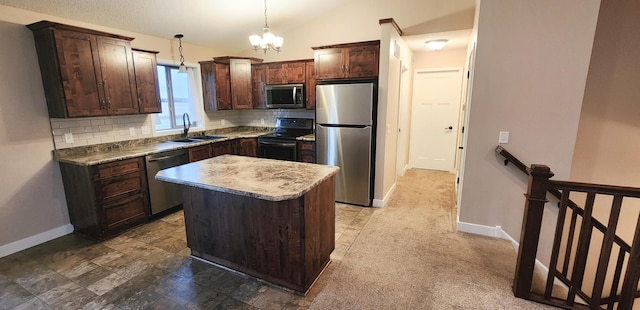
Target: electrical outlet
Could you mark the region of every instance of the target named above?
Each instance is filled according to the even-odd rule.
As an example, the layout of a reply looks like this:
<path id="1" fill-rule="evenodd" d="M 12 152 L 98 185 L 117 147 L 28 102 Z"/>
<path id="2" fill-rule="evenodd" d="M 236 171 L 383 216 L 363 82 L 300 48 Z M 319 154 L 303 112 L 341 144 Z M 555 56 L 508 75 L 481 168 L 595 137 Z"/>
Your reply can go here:
<path id="1" fill-rule="evenodd" d="M 151 133 L 150 128 L 149 126 L 142 126 L 141 129 L 143 135 L 149 134 Z"/>
<path id="2" fill-rule="evenodd" d="M 509 132 L 507 131 L 500 131 L 499 134 L 499 138 L 498 143 L 505 144 L 507 144 L 509 141 Z"/>
<path id="3" fill-rule="evenodd" d="M 263 126 L 265 123 L 265 119 L 263 118 L 261 118 L 260 122 Z"/>
<path id="4" fill-rule="evenodd" d="M 135 136 L 136 134 L 135 129 L 134 127 L 130 127 L 129 130 L 130 137 L 131 136 Z"/>
<path id="5" fill-rule="evenodd" d="M 224 126 L 225 124 L 225 120 L 223 119 L 221 119 L 221 126 Z"/>
<path id="6" fill-rule="evenodd" d="M 65 143 L 70 144 L 74 143 L 74 141 L 73 134 L 71 133 L 65 133 L 64 136 Z"/>

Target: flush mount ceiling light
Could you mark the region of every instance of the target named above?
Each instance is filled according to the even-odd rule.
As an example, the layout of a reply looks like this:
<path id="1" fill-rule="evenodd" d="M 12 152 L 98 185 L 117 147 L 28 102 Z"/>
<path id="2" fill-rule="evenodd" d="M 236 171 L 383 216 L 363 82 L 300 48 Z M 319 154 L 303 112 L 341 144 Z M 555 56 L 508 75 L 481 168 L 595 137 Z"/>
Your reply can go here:
<path id="1" fill-rule="evenodd" d="M 425 42 L 429 48 L 435 51 L 437 51 L 443 48 L 448 41 L 449 40 L 443 39 L 439 39 L 437 40 L 433 40 L 427 41 Z"/>
<path id="2" fill-rule="evenodd" d="M 184 34 L 177 34 L 173 37 L 176 38 L 179 40 L 179 49 L 180 58 L 179 73 L 186 73 L 187 71 L 186 67 L 184 63 L 184 58 L 182 53 L 182 49 L 181 38 L 185 37 L 182 35 Z"/>
<path id="3" fill-rule="evenodd" d="M 280 36 L 276 36 L 272 33 L 270 31 L 267 21 L 267 11 L 266 0 L 264 2 L 265 11 L 264 9 L 265 23 L 262 36 L 256 35 L 255 34 L 250 36 L 249 39 L 254 51 L 258 51 L 260 48 L 265 54 L 269 50 L 274 50 L 279 53 L 283 44 L 284 39 Z"/>

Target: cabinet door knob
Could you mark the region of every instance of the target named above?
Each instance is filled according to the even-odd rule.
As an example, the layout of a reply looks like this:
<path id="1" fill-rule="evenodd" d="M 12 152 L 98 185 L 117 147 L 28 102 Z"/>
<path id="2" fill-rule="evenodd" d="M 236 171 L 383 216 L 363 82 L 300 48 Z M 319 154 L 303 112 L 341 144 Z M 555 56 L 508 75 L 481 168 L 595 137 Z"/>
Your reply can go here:
<path id="1" fill-rule="evenodd" d="M 451 126 L 447 127 L 445 127 L 445 130 L 451 130 L 454 128 Z"/>

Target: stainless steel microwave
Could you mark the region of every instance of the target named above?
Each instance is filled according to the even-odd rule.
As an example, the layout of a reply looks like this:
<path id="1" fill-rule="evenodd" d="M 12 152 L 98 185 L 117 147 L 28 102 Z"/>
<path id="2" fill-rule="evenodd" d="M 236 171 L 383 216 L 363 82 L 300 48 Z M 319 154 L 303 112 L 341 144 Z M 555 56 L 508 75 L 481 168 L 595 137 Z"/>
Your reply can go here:
<path id="1" fill-rule="evenodd" d="M 288 84 L 284 85 L 265 85 L 266 99 L 266 108 L 281 108 L 285 109 L 290 108 L 304 108 L 304 84 Z"/>

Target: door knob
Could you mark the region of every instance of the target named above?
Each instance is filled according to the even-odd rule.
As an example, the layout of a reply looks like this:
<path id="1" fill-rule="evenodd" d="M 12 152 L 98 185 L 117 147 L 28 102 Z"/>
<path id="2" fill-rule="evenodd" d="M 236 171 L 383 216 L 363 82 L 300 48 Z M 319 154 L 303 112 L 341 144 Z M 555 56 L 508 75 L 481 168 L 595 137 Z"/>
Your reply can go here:
<path id="1" fill-rule="evenodd" d="M 454 128 L 451 126 L 447 127 L 445 127 L 445 130 L 449 129 L 447 130 L 451 130 Z"/>

